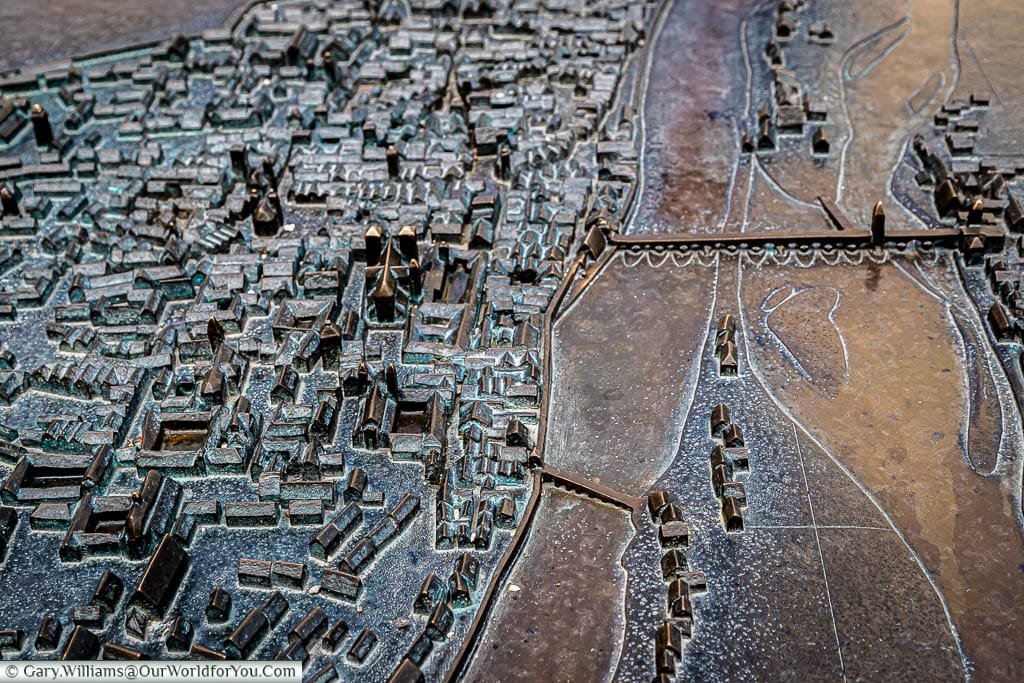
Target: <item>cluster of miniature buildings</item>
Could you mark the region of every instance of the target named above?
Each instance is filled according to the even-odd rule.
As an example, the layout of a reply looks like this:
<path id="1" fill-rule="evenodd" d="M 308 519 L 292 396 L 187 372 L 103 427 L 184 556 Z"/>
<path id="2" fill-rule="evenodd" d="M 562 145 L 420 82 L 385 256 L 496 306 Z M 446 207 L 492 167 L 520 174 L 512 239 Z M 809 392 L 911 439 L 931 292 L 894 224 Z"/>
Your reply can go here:
<path id="1" fill-rule="evenodd" d="M 800 39 L 810 45 L 828 46 L 835 40 L 827 24 L 814 22 L 807 26 L 805 32 L 798 30 L 800 24 L 806 21 L 800 16 L 808 6 L 805 0 L 779 0 L 774 13 L 773 34 L 764 45 L 763 56 L 770 68 L 771 84 L 771 98 L 760 105 L 757 112 L 756 129 L 745 132 L 741 144 L 745 153 L 771 154 L 784 146 L 784 139 L 810 139 L 809 150 L 815 156 L 827 156 L 832 149 L 827 130 L 828 108 L 802 84 L 796 72 L 786 66 L 786 48 L 793 40 Z"/>
<path id="2" fill-rule="evenodd" d="M 39 633 L 0 642 L 6 655 L 58 651 L 63 658 L 132 658 L 188 652 L 195 657 L 274 656 L 320 663 L 312 678 L 325 681 L 386 654 L 397 680 L 419 680 L 433 650 L 450 646 L 455 612 L 472 609 L 524 507 L 544 386 L 544 315 L 594 214 L 622 217 L 638 171 L 630 107 L 617 101 L 625 61 L 641 44 L 653 4 L 612 0 L 593 3 L 426 0 L 373 2 L 318 0 L 253 6 L 232 29 L 12 76 L 0 82 L 0 236 L 0 315 L 33 339 L 11 337 L 0 354 L 0 401 L 15 416 L 1 427 L 0 457 L 11 467 L 2 488 L 8 547 L 19 516 L 52 539 L 53 566 L 97 558 L 111 566 L 103 581 L 119 583 L 118 561 L 145 561 L 145 572 L 126 594 L 100 586 L 91 602 L 58 614 L 42 615 Z M 264 529 L 298 529 L 309 557 L 217 557 L 236 566 L 235 585 L 217 585 L 211 595 L 187 595 L 188 577 L 212 560 L 203 536 L 218 526 L 240 535 Z M 414 603 L 402 607 L 421 629 L 399 631 L 361 608 L 396 600 L 387 576 L 375 576 L 375 565 L 399 544 L 411 550 L 394 559 L 406 581 L 424 585 Z M 327 617 L 335 602 L 357 616 L 344 663 L 325 656 L 341 646 L 352 624 Z M 444 579 L 407 558 L 435 554 L 455 569 Z M 258 607 L 232 612 L 232 594 L 265 591 Z M 287 614 L 298 619 L 279 647 L 265 641 Z M 121 640 L 101 635 L 110 618 L 125 624 Z M 30 401 L 47 403 L 47 410 L 18 410 Z"/>
<path id="3" fill-rule="evenodd" d="M 692 637 L 694 625 L 694 614 L 691 597 L 707 590 L 703 572 L 691 568 L 686 553 L 690 543 L 690 533 L 680 510 L 666 490 L 651 491 L 647 499 L 647 507 L 652 520 L 658 526 L 660 546 L 664 552 L 660 562 L 662 577 L 667 586 L 667 617 L 654 633 L 656 681 L 674 680 L 683 656 L 686 642 Z"/>

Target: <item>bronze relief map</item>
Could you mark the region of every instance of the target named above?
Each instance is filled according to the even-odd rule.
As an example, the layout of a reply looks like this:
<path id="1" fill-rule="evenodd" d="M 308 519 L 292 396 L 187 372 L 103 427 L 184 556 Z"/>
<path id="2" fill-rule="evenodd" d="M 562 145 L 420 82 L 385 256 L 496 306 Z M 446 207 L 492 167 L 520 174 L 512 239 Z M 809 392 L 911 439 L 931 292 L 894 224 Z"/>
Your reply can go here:
<path id="1" fill-rule="evenodd" d="M 1024 671 L 1024 515 L 1022 511 L 1024 276 L 1024 5 L 1010 0 L 318 0 L 9 1 L 0 2 L 0 649 L 3 660 L 284 660 L 301 663 L 303 681 L 1022 681 Z"/>

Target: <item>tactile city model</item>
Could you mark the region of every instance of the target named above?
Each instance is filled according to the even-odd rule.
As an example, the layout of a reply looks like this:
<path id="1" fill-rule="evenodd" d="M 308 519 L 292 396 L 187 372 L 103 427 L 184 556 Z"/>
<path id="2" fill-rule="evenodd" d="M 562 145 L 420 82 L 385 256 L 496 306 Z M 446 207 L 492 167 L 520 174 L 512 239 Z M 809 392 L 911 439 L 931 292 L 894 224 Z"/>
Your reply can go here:
<path id="1" fill-rule="evenodd" d="M 1024 180 L 1023 7 L 1011 0 L 302 0 L 240 4 L 225 24 L 67 55 L 27 57 L 0 76 L 0 655 L 9 659 L 283 659 L 301 661 L 306 681 L 1020 680 L 1024 678 L 1022 465 Z"/>

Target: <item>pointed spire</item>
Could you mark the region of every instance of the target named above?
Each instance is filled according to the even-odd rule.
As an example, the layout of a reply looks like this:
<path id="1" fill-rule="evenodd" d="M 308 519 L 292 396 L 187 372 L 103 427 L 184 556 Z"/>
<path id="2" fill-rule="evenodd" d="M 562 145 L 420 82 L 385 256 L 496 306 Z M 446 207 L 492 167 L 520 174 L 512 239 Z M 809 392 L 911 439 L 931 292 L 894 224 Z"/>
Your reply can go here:
<path id="1" fill-rule="evenodd" d="M 50 145 L 53 141 L 53 131 L 46 110 L 39 104 L 37 103 L 32 106 L 30 115 L 37 146 L 42 147 Z"/>
<path id="2" fill-rule="evenodd" d="M 880 246 L 884 243 L 885 237 L 885 227 L 886 217 L 883 203 L 880 201 L 875 204 L 872 212 L 871 227 L 871 237 L 872 245 L 876 246 Z"/>
<path id="3" fill-rule="evenodd" d="M 365 234 L 366 262 L 368 266 L 374 266 L 379 263 L 382 249 L 382 232 L 379 226 L 375 225 L 371 225 L 367 230 Z"/>
<path id="4" fill-rule="evenodd" d="M 224 343 L 225 337 L 225 331 L 222 325 L 214 318 L 210 318 L 207 323 L 207 336 L 214 354 L 216 354 L 220 347 Z"/>

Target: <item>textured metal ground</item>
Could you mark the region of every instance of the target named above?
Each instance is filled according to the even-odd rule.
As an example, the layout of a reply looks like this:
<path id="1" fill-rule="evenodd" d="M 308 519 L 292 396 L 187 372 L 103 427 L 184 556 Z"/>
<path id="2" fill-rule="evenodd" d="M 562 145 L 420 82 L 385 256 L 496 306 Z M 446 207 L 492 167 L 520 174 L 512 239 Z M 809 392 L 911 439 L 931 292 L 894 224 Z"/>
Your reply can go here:
<path id="1" fill-rule="evenodd" d="M 0 83 L 0 471 L 0 654 L 20 658 L 273 657 L 302 660 L 308 680 L 636 681 L 701 680 L 1021 680 L 1024 637 L 1015 617 L 1024 579 L 1021 340 L 1024 148 L 1018 76 L 1024 57 L 1015 33 L 1024 11 L 1008 0 L 531 2 L 297 0 L 254 4 L 217 29 L 239 2 L 208 4 L 197 14 L 176 3 L 134 3 L 114 19 L 73 3 L 3 6 L 7 78 Z"/>
<path id="2" fill-rule="evenodd" d="M 0 60 L 0 70 L 12 70 L 76 58 L 103 51 L 122 50 L 147 42 L 168 39 L 176 34 L 197 35 L 204 31 L 221 29 L 233 13 L 243 9 L 246 0 L 205 0 L 199 3 L 186 0 L 50 0 L 41 3 L 29 0 L 11 0 L 0 4 L 0 42 L 4 47 Z"/>

